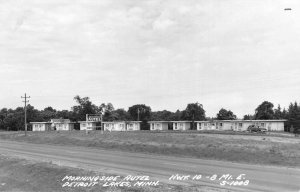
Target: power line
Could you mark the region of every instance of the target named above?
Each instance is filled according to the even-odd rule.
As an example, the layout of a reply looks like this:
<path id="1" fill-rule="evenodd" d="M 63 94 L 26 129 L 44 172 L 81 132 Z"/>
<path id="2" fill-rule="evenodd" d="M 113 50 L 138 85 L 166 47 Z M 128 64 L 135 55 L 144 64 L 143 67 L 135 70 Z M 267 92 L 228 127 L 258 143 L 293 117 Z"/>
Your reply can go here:
<path id="1" fill-rule="evenodd" d="M 27 134 L 27 111 L 26 113 L 27 109 L 27 102 L 29 102 L 29 100 L 26 100 L 30 98 L 30 96 L 27 96 L 25 92 L 25 96 L 23 96 L 25 97 L 21 96 L 22 100 L 24 97 L 24 101 L 23 101 L 25 104 L 24 109 L 25 115 L 24 119 L 25 123 L 25 137 Z"/>

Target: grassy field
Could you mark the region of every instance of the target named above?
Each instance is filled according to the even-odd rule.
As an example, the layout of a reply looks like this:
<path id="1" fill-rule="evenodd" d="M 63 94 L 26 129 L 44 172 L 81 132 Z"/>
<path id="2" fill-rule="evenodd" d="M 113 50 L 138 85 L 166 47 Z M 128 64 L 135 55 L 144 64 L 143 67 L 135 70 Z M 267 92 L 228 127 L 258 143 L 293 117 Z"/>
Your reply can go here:
<path id="1" fill-rule="evenodd" d="M 87 136 L 85 132 L 79 131 L 64 132 L 29 132 L 26 138 L 23 132 L 0 132 L 0 139 L 4 139 L 36 143 L 42 143 L 60 145 L 80 146 L 104 149 L 146 153 L 188 157 L 193 157 L 205 159 L 226 160 L 226 161 L 247 163 L 254 164 L 263 164 L 296 167 L 300 167 L 300 138 L 288 133 L 251 134 L 239 133 L 231 134 L 227 132 L 222 133 L 214 132 L 209 133 L 189 132 L 152 132 L 148 131 L 130 132 L 105 132 L 102 134 L 98 131 L 90 132 Z"/>
<path id="2" fill-rule="evenodd" d="M 0 156 L 0 192 L 41 192 L 39 191 L 47 192 L 95 192 L 139 192 L 159 192 L 163 191 L 169 192 L 173 191 L 200 192 L 204 191 L 215 192 L 228 191 L 225 190 L 202 186 L 181 186 L 160 184 L 154 187 L 106 187 L 102 185 L 106 182 L 102 181 L 93 186 L 85 187 L 63 187 L 67 180 L 63 180 L 65 176 L 101 176 L 113 176 L 111 175 L 105 175 L 101 173 L 86 171 L 85 170 L 58 166 L 51 163 L 46 163 L 34 162 L 22 159 L 18 159 L 1 155 Z"/>

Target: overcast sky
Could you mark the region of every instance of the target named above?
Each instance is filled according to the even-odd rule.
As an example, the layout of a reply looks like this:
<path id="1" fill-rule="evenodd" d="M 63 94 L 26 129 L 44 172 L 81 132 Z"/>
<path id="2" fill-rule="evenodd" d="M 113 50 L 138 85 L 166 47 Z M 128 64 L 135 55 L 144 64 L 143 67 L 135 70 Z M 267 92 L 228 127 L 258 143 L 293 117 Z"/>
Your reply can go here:
<path id="1" fill-rule="evenodd" d="M 0 107 L 14 108 L 23 105 L 20 97 L 26 93 L 31 96 L 30 104 L 39 109 L 51 106 L 57 109 L 69 109 L 75 104 L 74 95 L 89 96 L 92 102 L 98 105 L 109 102 L 113 103 L 114 107 L 127 109 L 134 104 L 145 104 L 151 106 L 152 110 L 183 110 L 189 102 L 198 102 L 203 104 L 207 116 L 215 116 L 221 107 L 231 109 L 240 119 L 246 114 L 253 114 L 256 107 L 265 100 L 273 102 L 275 106 L 287 107 L 290 101 L 299 101 L 300 89 L 300 1 L 276 0 L 158 0 L 13 0 L 8 1 L 0 0 Z M 288 7 L 292 11 L 283 11 Z"/>

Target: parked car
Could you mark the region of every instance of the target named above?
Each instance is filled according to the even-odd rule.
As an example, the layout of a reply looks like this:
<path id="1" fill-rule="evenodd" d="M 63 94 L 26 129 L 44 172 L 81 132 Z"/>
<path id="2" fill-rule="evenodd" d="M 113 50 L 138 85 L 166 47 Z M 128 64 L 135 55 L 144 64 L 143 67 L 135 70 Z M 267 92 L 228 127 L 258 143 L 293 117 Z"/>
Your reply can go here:
<path id="1" fill-rule="evenodd" d="M 261 128 L 258 126 L 254 125 L 250 125 L 247 130 L 249 132 L 258 132 L 256 133 L 260 132 L 264 133 L 268 131 L 267 130 L 266 128 Z"/>

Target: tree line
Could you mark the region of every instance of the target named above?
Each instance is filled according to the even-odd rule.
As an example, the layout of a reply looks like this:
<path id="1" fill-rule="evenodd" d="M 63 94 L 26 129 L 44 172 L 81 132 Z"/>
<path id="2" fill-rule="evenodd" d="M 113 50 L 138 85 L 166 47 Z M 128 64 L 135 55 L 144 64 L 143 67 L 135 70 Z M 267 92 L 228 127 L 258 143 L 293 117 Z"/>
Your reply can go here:
<path id="1" fill-rule="evenodd" d="M 41 110 L 36 109 L 30 105 L 27 106 L 27 122 L 46 122 L 58 118 L 69 119 L 74 122 L 83 121 L 85 120 L 87 114 L 103 114 L 103 121 L 111 121 L 126 120 L 124 121 L 137 120 L 142 121 L 141 129 L 148 129 L 147 121 L 174 121 L 187 120 L 192 121 L 211 120 L 215 119 L 220 120 L 234 120 L 238 117 L 230 110 L 221 108 L 215 117 L 206 117 L 203 105 L 197 102 L 187 104 L 186 108 L 182 111 L 178 110 L 173 112 L 167 110 L 157 111 L 152 111 L 150 106 L 143 104 L 137 104 L 130 107 L 126 110 L 121 108 L 115 109 L 112 103 L 103 103 L 98 106 L 92 103 L 88 97 L 75 96 L 74 99 L 78 105 L 71 107 L 71 110 L 56 110 L 49 106 Z M 300 107 L 297 102 L 291 103 L 287 109 L 281 109 L 280 104 L 275 110 L 273 104 L 268 101 L 264 101 L 256 108 L 254 114 L 248 114 L 244 116 L 243 120 L 270 119 L 286 119 L 288 120 L 286 124 L 287 127 L 293 126 L 295 129 L 300 128 Z M 15 131 L 20 130 L 24 130 L 24 107 L 18 107 L 14 109 L 1 108 L 0 112 L 0 130 L 10 130 Z"/>

